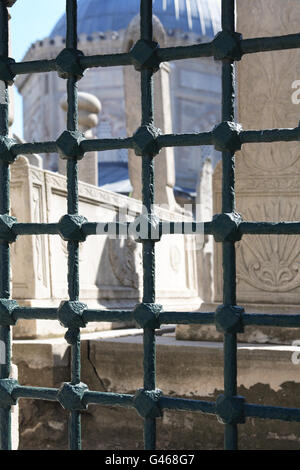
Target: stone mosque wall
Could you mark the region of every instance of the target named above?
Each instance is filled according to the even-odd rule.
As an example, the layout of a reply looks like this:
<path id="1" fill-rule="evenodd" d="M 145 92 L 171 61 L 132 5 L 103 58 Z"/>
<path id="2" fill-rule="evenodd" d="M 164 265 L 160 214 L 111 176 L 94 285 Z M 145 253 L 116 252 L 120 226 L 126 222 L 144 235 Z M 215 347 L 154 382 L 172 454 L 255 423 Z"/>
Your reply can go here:
<path id="1" fill-rule="evenodd" d="M 171 63 L 170 79 L 173 131 L 177 133 L 186 132 L 196 132 L 210 130 L 220 119 L 220 96 L 221 90 L 220 65 L 211 59 L 190 59 Z M 23 97 L 24 109 L 24 140 L 29 141 L 52 140 L 57 138 L 65 127 L 65 118 L 59 104 L 65 92 L 65 84 L 54 71 L 50 73 L 19 76 L 15 82 Z M 98 125 L 94 132 L 97 138 L 126 137 L 126 124 L 123 67 L 89 69 L 78 85 L 80 91 L 94 94 L 102 102 L 102 111 Z M 197 178 L 205 159 L 209 156 L 215 165 L 218 158 L 217 153 L 209 147 L 203 149 L 183 147 L 175 150 L 176 186 L 196 190 Z M 108 31 L 104 33 L 97 33 L 90 35 L 80 35 L 78 48 L 87 55 L 96 54 L 123 52 L 125 31 L 115 32 Z M 31 46 L 24 59 L 28 61 L 44 58 L 54 59 L 64 46 L 63 38 L 55 37 L 38 41 Z M 166 46 L 181 45 L 195 43 L 200 40 L 195 33 L 183 33 L 173 30 L 166 33 Z M 103 162 L 127 161 L 127 150 L 102 151 L 99 159 Z M 58 167 L 57 155 L 45 155 L 43 168 L 57 171 Z"/>

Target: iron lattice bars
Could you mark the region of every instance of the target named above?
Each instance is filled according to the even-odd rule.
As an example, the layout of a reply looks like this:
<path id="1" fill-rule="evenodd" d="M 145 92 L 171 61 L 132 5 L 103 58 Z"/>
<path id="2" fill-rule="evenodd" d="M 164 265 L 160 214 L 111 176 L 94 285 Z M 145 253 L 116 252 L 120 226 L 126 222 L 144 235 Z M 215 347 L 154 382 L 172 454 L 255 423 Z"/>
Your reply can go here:
<path id="1" fill-rule="evenodd" d="M 229 405 L 237 394 L 237 338 L 235 333 L 225 331 L 224 336 L 224 404 Z M 236 305 L 236 269 L 235 248 L 234 241 L 223 241 L 223 307 Z M 234 151 L 226 150 L 222 152 L 222 213 L 235 213 L 235 156 Z M 235 106 L 235 65 L 233 60 L 225 59 L 222 65 L 222 122 L 234 122 L 235 118 L 234 110 Z M 235 16 L 234 14 L 235 0 L 223 0 L 222 5 L 222 32 L 228 32 L 232 37 L 235 33 Z M 225 436 L 224 444 L 226 449 L 235 449 L 237 446 L 237 427 L 236 423 L 228 423 L 225 424 Z"/>
<path id="2" fill-rule="evenodd" d="M 145 304 L 151 305 L 155 303 L 155 242 L 151 240 L 143 240 L 143 298 L 141 307 Z M 144 398 L 142 394 L 146 391 L 152 393 L 156 387 L 155 360 L 156 353 L 155 348 L 155 331 L 154 327 L 146 326 L 144 330 L 144 390 L 141 390 L 141 397 Z M 153 82 L 154 69 L 141 69 L 141 97 L 142 113 L 141 128 L 148 129 L 154 125 Z M 143 151 L 142 158 L 142 202 L 148 213 L 149 223 L 152 224 L 154 197 L 154 164 L 153 155 Z M 141 44 L 153 45 L 152 8 L 152 1 L 141 1 L 140 18 L 140 37 Z M 156 441 L 156 416 L 145 416 L 144 433 L 145 449 L 155 449 Z"/>
<path id="3" fill-rule="evenodd" d="M 76 240 L 68 240 L 67 248 L 68 254 L 68 286 L 69 300 L 74 306 L 79 300 L 79 242 Z M 72 137 L 79 138 L 78 125 L 78 107 L 77 84 L 78 78 L 75 73 L 70 73 L 67 78 L 67 101 L 68 105 L 67 116 L 67 130 Z M 78 166 L 76 153 L 67 157 L 67 199 L 68 215 L 74 216 L 78 215 Z M 80 329 L 71 324 L 66 334 L 66 338 L 71 347 L 71 385 L 75 387 L 81 386 L 80 379 Z M 66 35 L 66 47 L 75 57 L 77 53 L 77 0 L 67 0 L 66 5 L 67 24 Z M 75 450 L 81 448 L 81 416 L 78 410 L 72 409 L 70 413 L 69 435 L 70 449 Z"/>
<path id="4" fill-rule="evenodd" d="M 10 298 L 10 253 L 8 241 L 1 240 L 0 249 L 0 261 L 1 265 L 0 274 L 0 297 L 6 300 Z M 9 185 L 10 175 L 9 164 L 1 158 L 0 165 L 0 212 L 2 216 L 9 216 L 10 208 L 10 183 Z M 6 357 L 5 364 L 1 365 L 1 377 L 5 380 L 9 380 L 11 369 L 11 325 L 2 325 L 0 333 L 0 339 L 4 342 L 5 346 Z M 0 415 L 1 425 L 1 448 L 6 449 L 11 448 L 11 405 L 8 403 L 6 407 L 1 407 Z M 8 11 L 4 3 L 0 2 L 0 55 L 7 60 L 8 56 Z M 0 84 L 4 98 L 3 102 L 0 106 L 0 137 L 2 141 L 7 138 L 9 130 L 8 119 L 8 104 L 9 100 L 8 93 L 8 86 L 5 81 L 1 81 Z"/>
<path id="5" fill-rule="evenodd" d="M 156 419 L 161 417 L 164 409 L 199 412 L 216 415 L 225 425 L 225 449 L 236 449 L 238 445 L 238 425 L 248 417 L 300 422 L 300 409 L 246 403 L 243 397 L 237 396 L 237 335 L 248 325 L 258 325 L 299 328 L 300 314 L 247 314 L 236 303 L 235 243 L 246 234 L 273 234 L 300 235 L 300 221 L 288 222 L 245 222 L 235 211 L 235 153 L 245 143 L 300 141 L 300 126 L 290 129 L 243 130 L 235 121 L 235 62 L 242 59 L 244 54 L 295 48 L 300 48 L 300 34 L 265 38 L 243 39 L 235 30 L 235 0 L 222 0 L 222 29 L 210 43 L 179 47 L 159 48 L 152 38 L 152 0 L 141 0 L 141 31 L 140 38 L 129 53 L 84 56 L 77 48 L 77 0 L 66 0 L 67 27 L 65 48 L 56 59 L 16 63 L 8 57 L 8 8 L 15 1 L 0 0 L 0 86 L 4 98 L 0 106 L 0 336 L 6 347 L 6 364 L 1 366 L 0 391 L 0 433 L 2 449 L 11 449 L 11 407 L 20 397 L 58 402 L 70 412 L 69 441 L 71 449 L 81 449 L 81 431 L 80 412 L 90 404 L 135 408 L 144 419 L 145 449 L 156 449 Z M 212 221 L 185 223 L 185 233 L 203 233 L 213 235 L 216 241 L 223 244 L 223 304 L 218 307 L 216 312 L 182 312 L 164 311 L 155 301 L 155 244 L 162 234 L 176 234 L 182 226 L 181 222 L 158 221 L 158 236 L 139 239 L 143 246 L 143 300 L 133 311 L 90 309 L 79 301 L 79 242 L 84 242 L 87 236 L 107 234 L 114 223 L 115 234 L 128 233 L 130 224 L 88 221 L 78 213 L 78 160 L 91 151 L 133 148 L 142 159 L 142 201 L 148 212 L 147 221 L 149 229 L 157 223 L 153 212 L 154 192 L 154 158 L 162 147 L 212 145 L 222 153 L 223 170 L 222 193 L 222 214 L 215 215 Z M 214 402 L 168 397 L 156 388 L 155 371 L 155 331 L 161 324 L 215 324 L 224 334 L 224 393 Z M 153 120 L 153 77 L 161 62 L 202 57 L 213 57 L 222 62 L 222 121 L 209 132 L 161 135 Z M 88 140 L 78 132 L 77 82 L 88 67 L 113 67 L 122 65 L 135 67 L 141 74 L 142 116 L 141 126 L 132 137 Z M 144 331 L 144 386 L 133 395 L 93 391 L 80 381 L 80 330 L 90 322 L 126 322 L 133 319 Z M 19 236 L 39 235 L 59 235 L 68 242 L 68 299 L 57 308 L 43 308 L 21 307 L 10 296 L 10 282 L 9 245 Z M 56 70 L 60 77 L 67 80 L 68 111 L 67 116 L 67 128 L 56 141 L 19 144 L 8 137 L 8 88 L 17 74 L 42 73 Z M 68 213 L 56 223 L 19 223 L 10 215 L 9 178 L 9 167 L 20 154 L 41 153 L 58 152 L 67 164 Z M 11 359 L 11 327 L 20 319 L 45 319 L 62 322 L 66 329 L 65 338 L 71 346 L 72 356 L 70 382 L 64 383 L 59 389 L 23 386 L 10 377 Z"/>

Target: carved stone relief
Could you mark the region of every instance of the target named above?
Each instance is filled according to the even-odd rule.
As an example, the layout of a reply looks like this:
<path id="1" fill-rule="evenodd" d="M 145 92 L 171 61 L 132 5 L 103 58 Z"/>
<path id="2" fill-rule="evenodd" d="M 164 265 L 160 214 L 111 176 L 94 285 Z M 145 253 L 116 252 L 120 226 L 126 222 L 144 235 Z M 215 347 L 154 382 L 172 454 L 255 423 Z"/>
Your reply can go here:
<path id="1" fill-rule="evenodd" d="M 249 236 L 244 236 L 242 242 L 237 244 L 238 269 L 237 274 L 238 283 L 241 279 L 247 284 L 259 290 L 270 292 L 289 292 L 300 287 L 300 241 L 299 236 L 277 235 L 266 235 L 262 236 L 253 235 Z M 278 202 L 274 201 L 254 205 L 250 208 L 242 210 L 245 220 L 253 220 L 258 219 L 268 221 L 293 220 L 300 220 L 300 208 L 297 203 L 289 202 L 279 199 Z"/>
<path id="2" fill-rule="evenodd" d="M 237 210 L 247 221 L 293 221 L 300 220 L 300 208 L 299 203 L 300 151 L 298 142 L 285 142 L 281 143 L 249 144 L 243 146 L 242 151 L 237 153 L 236 166 Z M 238 119 L 245 129 L 259 129 L 287 127 L 297 127 L 299 119 L 299 106 L 292 103 L 292 82 L 300 77 L 300 50 L 279 51 L 245 55 L 238 66 Z M 298 236 L 252 235 L 243 237 L 237 245 L 237 289 L 239 302 L 295 304 L 299 302 L 300 284 L 300 242 Z M 300 3 L 293 0 L 253 0 L 250 6 L 248 1 L 238 0 L 238 21 L 237 30 L 246 38 L 296 33 L 299 29 Z M 215 301 L 222 301 L 222 285 L 221 268 L 222 264 L 221 247 L 215 245 Z M 221 210 L 221 168 L 219 164 L 214 175 L 214 214 Z"/>
<path id="3" fill-rule="evenodd" d="M 129 237 L 130 238 L 112 239 L 108 238 L 108 246 L 109 258 L 113 272 L 116 277 L 122 286 L 129 287 L 136 289 L 140 289 L 142 282 L 141 278 L 142 274 L 142 255 L 141 246 L 135 242 L 133 238 Z"/>

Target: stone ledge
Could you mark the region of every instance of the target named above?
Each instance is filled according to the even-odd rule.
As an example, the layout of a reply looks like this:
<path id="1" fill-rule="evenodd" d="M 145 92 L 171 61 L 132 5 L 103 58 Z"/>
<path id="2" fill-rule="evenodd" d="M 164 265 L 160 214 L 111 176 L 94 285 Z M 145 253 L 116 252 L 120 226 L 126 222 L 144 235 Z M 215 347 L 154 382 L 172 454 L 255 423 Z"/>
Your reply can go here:
<path id="1" fill-rule="evenodd" d="M 223 390 L 223 343 L 216 342 L 177 341 L 171 333 L 157 337 L 157 385 L 166 395 L 214 401 Z M 292 407 L 300 407 L 300 392 L 299 365 L 292 363 L 292 353 L 300 357 L 300 348 L 296 346 L 244 344 L 238 344 L 238 392 L 250 403 Z M 143 384 L 143 350 L 141 330 L 116 330 L 82 336 L 82 380 L 92 390 L 133 393 Z M 103 407 L 92 405 L 82 414 L 83 430 L 83 449 L 142 449 L 143 422 L 135 411 L 116 407 Z M 26 385 L 58 387 L 61 382 L 69 380 L 69 350 L 64 340 L 60 338 L 40 341 L 15 341 L 13 347 L 14 360 L 18 363 L 20 383 Z M 222 449 L 224 427 L 214 417 L 201 414 L 166 411 L 162 419 L 158 419 L 158 449 Z M 21 418 L 20 449 L 67 448 L 67 425 L 68 415 L 59 404 L 37 400 L 20 400 Z M 287 423 L 276 421 L 248 419 L 246 423 L 240 426 L 241 449 L 300 449 L 300 423 Z M 41 361 L 36 363 L 38 355 Z"/>
<path id="2" fill-rule="evenodd" d="M 239 342 L 263 344 L 279 344 L 291 345 L 294 340 L 300 340 L 300 334 L 298 328 L 264 326 L 246 325 L 243 333 L 237 335 Z M 214 325 L 177 325 L 176 330 L 176 338 L 179 340 L 204 341 L 223 341 L 223 334 L 218 332 Z M 299 314 L 299 305 L 291 305 L 253 304 L 248 304 L 240 303 L 239 306 L 243 307 L 246 313 L 287 314 Z M 221 303 L 213 302 L 215 303 L 203 303 L 199 311 L 206 312 L 214 312 Z"/>
<path id="3" fill-rule="evenodd" d="M 157 384 L 166 394 L 175 392 L 180 396 L 207 395 L 214 392 L 215 388 L 222 389 L 223 383 L 223 342 L 177 341 L 172 333 L 167 333 L 161 336 L 157 336 Z M 142 363 L 142 329 L 132 329 L 130 330 L 111 330 L 98 333 L 82 334 L 82 363 L 84 382 L 88 384 L 89 378 L 84 368 L 86 364 L 88 347 L 88 357 L 102 376 L 105 369 L 105 379 L 110 383 L 108 391 L 128 393 L 140 387 L 143 374 Z M 268 384 L 276 392 L 285 381 L 296 381 L 299 365 L 292 362 L 292 355 L 300 357 L 300 348 L 295 345 L 277 345 L 238 343 L 238 384 L 249 387 L 258 382 Z M 70 355 L 69 346 L 63 338 L 53 338 L 40 340 L 16 340 L 13 344 L 13 361 L 19 368 L 19 374 L 20 382 L 24 384 L 38 385 L 32 375 L 22 376 L 22 368 L 35 371 L 60 368 L 65 369 L 67 374 L 70 364 Z M 48 384 L 45 380 L 47 375 L 41 374 L 39 382 L 43 381 L 43 386 L 55 386 L 53 377 L 47 376 Z M 198 373 L 202 380 L 193 381 Z"/>
<path id="4" fill-rule="evenodd" d="M 212 395 L 216 389 L 223 390 L 223 342 L 177 341 L 174 336 L 162 336 L 157 339 L 157 386 L 162 389 L 165 394 L 174 393 L 180 396 L 207 396 Z M 267 384 L 275 391 L 279 390 L 282 383 L 289 381 L 296 381 L 299 366 L 292 363 L 292 354 L 300 352 L 299 347 L 282 345 L 262 345 L 243 343 L 238 343 L 238 385 L 248 388 L 258 383 Z M 96 368 L 102 369 L 101 358 L 107 360 L 105 367 L 106 380 L 110 382 L 109 391 L 127 392 L 134 389 L 142 377 L 142 336 L 130 336 L 126 337 L 90 341 L 90 357 L 93 361 Z M 122 360 L 122 365 L 115 359 L 118 355 Z"/>

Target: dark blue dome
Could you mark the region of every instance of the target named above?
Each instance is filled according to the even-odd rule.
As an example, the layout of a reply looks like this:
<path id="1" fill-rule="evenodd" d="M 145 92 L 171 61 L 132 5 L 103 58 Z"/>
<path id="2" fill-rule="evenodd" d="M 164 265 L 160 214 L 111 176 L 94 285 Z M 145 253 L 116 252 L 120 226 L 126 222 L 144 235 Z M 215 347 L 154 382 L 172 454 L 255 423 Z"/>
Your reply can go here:
<path id="1" fill-rule="evenodd" d="M 153 6 L 154 14 L 159 18 L 166 30 L 171 29 L 178 29 L 184 32 L 192 32 L 202 36 L 213 37 L 220 28 L 221 7 L 220 6 L 221 0 L 153 0 Z M 126 29 L 133 17 L 139 12 L 140 0 L 79 0 L 78 5 L 78 34 L 91 34 L 95 32 L 116 31 Z M 61 36 L 65 36 L 65 15 L 58 22 L 51 33 L 50 37 Z"/>

